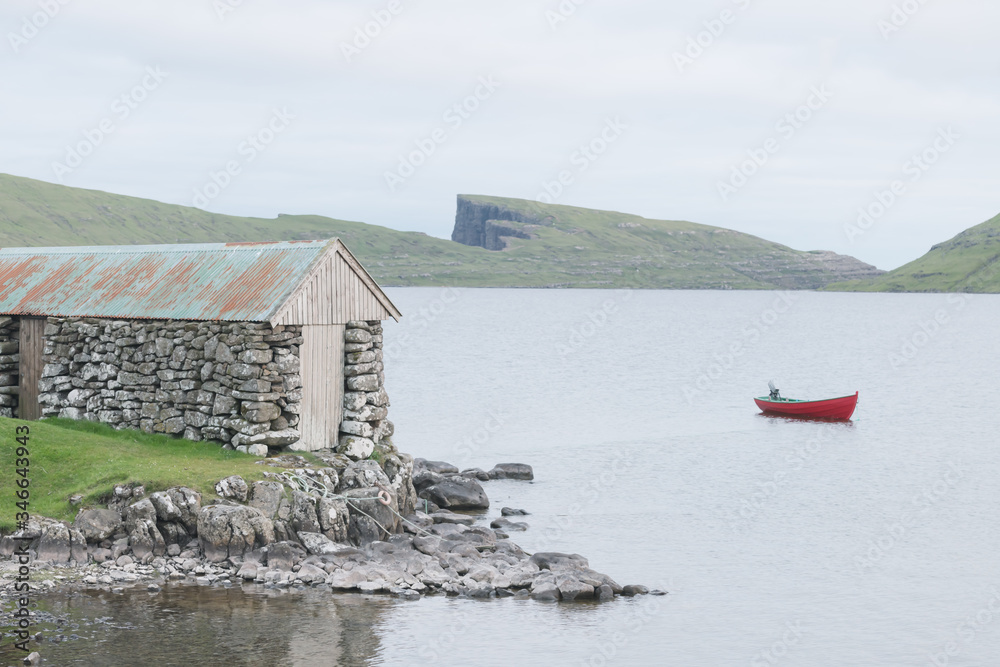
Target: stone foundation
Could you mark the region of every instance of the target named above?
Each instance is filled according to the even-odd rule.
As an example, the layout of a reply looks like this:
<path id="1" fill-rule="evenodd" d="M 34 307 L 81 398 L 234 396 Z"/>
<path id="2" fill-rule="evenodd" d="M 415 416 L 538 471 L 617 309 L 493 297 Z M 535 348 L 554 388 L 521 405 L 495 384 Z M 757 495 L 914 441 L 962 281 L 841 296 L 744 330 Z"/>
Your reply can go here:
<path id="1" fill-rule="evenodd" d="M 19 320 L 3 315 L 0 319 L 0 417 L 13 417 L 17 416 L 19 376 L 19 344 L 20 324 Z"/>
<path id="2" fill-rule="evenodd" d="M 298 441 L 301 388 L 299 348 L 302 342 L 301 326 L 271 326 L 266 323 L 241 323 L 164 320 L 121 320 L 78 318 L 48 318 L 44 331 L 43 370 L 38 394 L 43 417 L 55 416 L 104 422 L 119 429 L 130 428 L 150 433 L 177 434 L 191 440 L 213 440 L 237 446 L 257 446 L 255 453 L 267 453 L 258 446 L 283 447 Z M 0 351 L 15 339 L 8 328 L 0 328 Z M 0 366 L 0 384 L 11 375 L 3 370 L 15 360 Z M 0 357 L 1 365 L 10 355 Z"/>
<path id="3" fill-rule="evenodd" d="M 345 361 L 344 416 L 340 428 L 338 451 L 355 460 L 368 458 L 383 441 L 388 439 L 394 432 L 394 426 L 387 418 L 389 401 L 384 385 L 382 325 L 377 321 L 351 321 L 345 327 Z"/>

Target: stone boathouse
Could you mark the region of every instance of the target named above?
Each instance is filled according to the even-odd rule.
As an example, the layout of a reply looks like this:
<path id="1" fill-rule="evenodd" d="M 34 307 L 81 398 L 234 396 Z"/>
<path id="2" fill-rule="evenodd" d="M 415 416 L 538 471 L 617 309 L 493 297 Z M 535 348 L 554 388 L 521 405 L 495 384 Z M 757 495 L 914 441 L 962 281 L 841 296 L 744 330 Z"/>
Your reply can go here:
<path id="1" fill-rule="evenodd" d="M 311 451 L 335 447 L 355 460 L 368 457 L 379 440 L 392 434 L 383 376 L 381 321 L 402 315 L 349 250 L 336 238 L 327 241 L 0 249 L 0 416 L 34 419 L 55 416 L 104 422 L 114 426 L 232 444 L 262 456 L 272 447 Z"/>

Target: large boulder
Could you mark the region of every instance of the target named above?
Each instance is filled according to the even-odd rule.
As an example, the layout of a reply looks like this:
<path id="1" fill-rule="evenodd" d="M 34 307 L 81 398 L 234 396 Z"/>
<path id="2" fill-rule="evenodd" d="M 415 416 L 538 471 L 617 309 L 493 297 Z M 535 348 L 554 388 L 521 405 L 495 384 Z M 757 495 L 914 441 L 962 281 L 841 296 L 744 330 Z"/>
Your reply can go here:
<path id="1" fill-rule="evenodd" d="M 232 475 L 221 480 L 215 484 L 215 489 L 220 497 L 232 499 L 242 503 L 247 501 L 250 489 L 245 480 L 240 475 Z"/>
<path id="2" fill-rule="evenodd" d="M 320 532 L 320 525 L 316 511 L 316 497 L 300 491 L 292 491 L 292 500 L 291 515 L 289 521 L 289 526 L 297 533 L 300 531 L 315 533 Z"/>
<path id="3" fill-rule="evenodd" d="M 158 522 L 163 523 L 178 523 L 184 526 L 186 533 L 191 534 L 196 531 L 198 514 L 201 507 L 201 495 L 192 489 L 184 487 L 174 487 L 166 491 L 153 493 L 149 498 L 155 509 Z"/>
<path id="4" fill-rule="evenodd" d="M 419 493 L 419 497 L 427 499 L 443 508 L 455 510 L 472 510 L 489 508 L 489 500 L 484 490 L 477 480 L 463 477 L 452 477 L 425 488 Z"/>
<path id="5" fill-rule="evenodd" d="M 93 543 L 98 543 L 113 536 L 122 525 L 121 515 L 116 511 L 105 509 L 88 509 L 80 511 L 74 521 L 74 528 L 79 531 L 86 541 Z"/>
<path id="6" fill-rule="evenodd" d="M 296 543 L 287 541 L 282 541 L 271 544 L 267 550 L 267 564 L 268 568 L 284 571 L 291 571 L 294 566 L 299 563 L 306 557 L 306 553 L 302 546 Z"/>
<path id="7" fill-rule="evenodd" d="M 340 477 L 338 491 L 341 492 L 352 489 L 366 488 L 380 486 L 390 487 L 391 481 L 377 461 L 371 460 L 354 461 L 345 469 Z"/>
<path id="8" fill-rule="evenodd" d="M 417 494 L 413 482 L 413 466 L 412 459 L 409 455 L 400 453 L 387 455 L 382 467 L 390 482 L 390 488 L 396 500 L 400 514 L 407 516 L 415 511 L 417 503 Z"/>
<path id="9" fill-rule="evenodd" d="M 258 481 L 253 483 L 250 496 L 249 505 L 262 511 L 267 518 L 273 519 L 277 513 L 280 503 L 284 496 L 284 487 L 280 482 L 264 481 Z"/>
<path id="10" fill-rule="evenodd" d="M 387 539 L 389 535 L 398 531 L 398 518 L 392 511 L 395 507 L 394 498 L 388 507 L 377 500 L 380 489 L 372 487 L 347 490 L 341 493 L 346 497 L 346 503 L 349 515 L 347 535 L 350 542 L 356 545 L 368 544 L 374 541 Z"/>
<path id="11" fill-rule="evenodd" d="M 211 505 L 201 509 L 198 517 L 197 531 L 207 559 L 214 562 L 218 562 L 231 558 L 241 558 L 248 553 L 268 545 L 274 542 L 274 527 L 270 519 L 260 510 L 253 507 L 225 505 Z"/>
<path id="12" fill-rule="evenodd" d="M 518 463 L 501 463 L 495 465 L 493 469 L 488 472 L 490 479 L 500 479 L 533 480 L 533 470 L 530 465 Z"/>
<path id="13" fill-rule="evenodd" d="M 457 473 L 459 472 L 458 468 L 450 463 L 439 461 L 432 461 L 421 458 L 415 458 L 413 464 L 414 470 L 418 471 L 422 469 L 440 474 Z"/>
<path id="14" fill-rule="evenodd" d="M 339 550 L 344 549 L 345 545 L 336 543 L 323 534 L 317 533 L 301 532 L 298 534 L 299 540 L 309 553 L 313 555 L 319 556 L 332 554 Z"/>
<path id="15" fill-rule="evenodd" d="M 337 452 L 346 456 L 352 460 L 357 461 L 366 459 L 373 453 L 375 446 L 374 441 L 369 438 L 352 435 L 341 435 L 339 441 Z"/>
<path id="16" fill-rule="evenodd" d="M 69 530 L 63 523 L 54 522 L 43 525 L 36 552 L 36 560 L 62 564 L 69 562 L 72 556 L 71 549 L 71 540 Z"/>
<path id="17" fill-rule="evenodd" d="M 156 523 L 157 516 L 155 507 L 149 498 L 145 498 L 127 507 L 123 513 L 123 517 L 129 544 L 136 559 L 141 561 L 151 554 L 157 556 L 163 556 L 166 552 L 166 543 L 158 529 Z"/>
<path id="18" fill-rule="evenodd" d="M 541 570 L 547 570 L 556 571 L 570 569 L 586 568 L 590 566 L 586 558 L 578 554 L 567 554 L 555 552 L 539 552 L 530 557 L 530 561 L 536 565 Z"/>
<path id="19" fill-rule="evenodd" d="M 350 517 L 348 507 L 345 501 L 341 499 L 325 498 L 320 498 L 317 502 L 316 512 L 323 535 L 334 542 L 343 543 L 348 540 L 348 529 Z"/>

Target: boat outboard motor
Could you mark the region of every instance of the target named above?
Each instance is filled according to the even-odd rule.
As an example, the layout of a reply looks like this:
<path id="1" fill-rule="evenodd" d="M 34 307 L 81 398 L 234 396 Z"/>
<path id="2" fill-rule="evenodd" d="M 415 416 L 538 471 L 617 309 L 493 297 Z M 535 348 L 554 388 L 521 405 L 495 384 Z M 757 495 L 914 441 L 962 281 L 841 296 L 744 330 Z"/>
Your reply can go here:
<path id="1" fill-rule="evenodd" d="M 774 386 L 773 380 L 769 380 L 768 385 L 770 391 L 769 398 L 772 400 L 780 400 L 780 394 L 778 389 Z"/>

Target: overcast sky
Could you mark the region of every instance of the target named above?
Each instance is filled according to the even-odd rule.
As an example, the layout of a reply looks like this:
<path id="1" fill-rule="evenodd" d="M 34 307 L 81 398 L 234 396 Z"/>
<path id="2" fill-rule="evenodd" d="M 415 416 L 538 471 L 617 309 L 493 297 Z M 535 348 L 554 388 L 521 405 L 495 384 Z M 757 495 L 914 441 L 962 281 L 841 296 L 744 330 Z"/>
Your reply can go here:
<path id="1" fill-rule="evenodd" d="M 889 269 L 918 257 L 935 244 L 1000 212 L 996 185 L 1000 163 L 1000 50 L 995 47 L 1000 4 L 983 0 L 721 0 L 710 2 L 655 0 L 358 0 L 346 2 L 327 0 L 6 0 L 0 5 L 3 147 L 0 172 L 242 215 L 313 213 L 449 237 L 458 193 L 492 194 L 628 212 L 652 218 L 687 220 L 742 230 L 800 249 L 831 249 Z"/>

